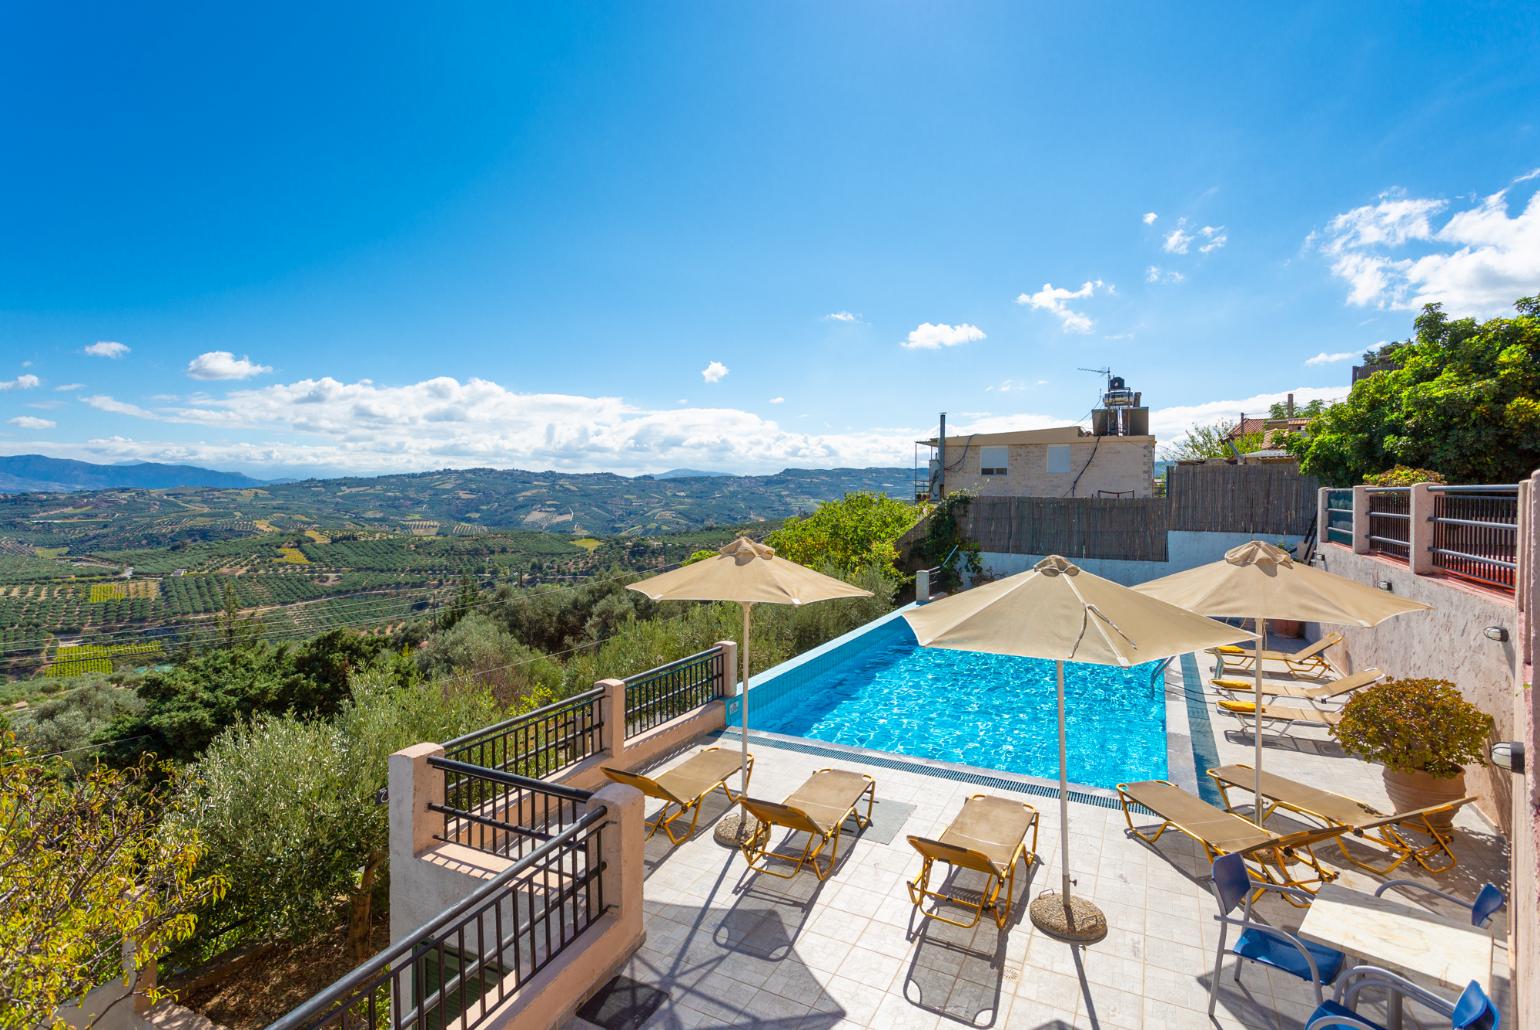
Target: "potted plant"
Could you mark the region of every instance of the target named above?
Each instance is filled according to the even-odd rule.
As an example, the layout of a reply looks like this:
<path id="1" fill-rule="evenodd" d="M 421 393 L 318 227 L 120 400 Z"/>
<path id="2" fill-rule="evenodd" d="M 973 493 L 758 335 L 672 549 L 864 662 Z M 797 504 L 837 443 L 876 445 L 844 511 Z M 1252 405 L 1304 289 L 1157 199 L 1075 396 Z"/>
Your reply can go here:
<path id="1" fill-rule="evenodd" d="M 1493 718 L 1463 698 L 1451 681 L 1434 679 L 1403 679 L 1386 681 L 1358 692 L 1344 707 L 1341 720 L 1331 731 L 1346 752 L 1359 758 L 1382 765 L 1385 787 L 1395 811 L 1409 811 L 1465 797 L 1464 765 L 1481 764 L 1494 727 Z M 1448 829 L 1453 815 L 1433 822 L 1442 829 Z"/>

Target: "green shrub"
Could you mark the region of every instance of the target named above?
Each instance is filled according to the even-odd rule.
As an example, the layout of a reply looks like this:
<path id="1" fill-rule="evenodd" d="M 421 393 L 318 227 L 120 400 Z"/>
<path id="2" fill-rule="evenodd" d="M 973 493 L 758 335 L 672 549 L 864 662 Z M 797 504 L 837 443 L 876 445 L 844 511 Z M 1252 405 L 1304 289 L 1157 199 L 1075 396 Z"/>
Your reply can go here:
<path id="1" fill-rule="evenodd" d="M 1494 719 L 1464 699 L 1450 681 L 1431 679 L 1403 679 L 1383 682 L 1356 693 L 1344 708 L 1342 719 L 1332 732 L 1347 753 L 1397 772 L 1425 772 L 1442 778 L 1458 775 L 1464 765 L 1482 763 L 1494 725 Z"/>
<path id="2" fill-rule="evenodd" d="M 1398 465 L 1385 471 L 1364 476 L 1364 485 L 1392 487 L 1412 486 L 1421 483 L 1434 483 L 1441 484 L 1446 482 L 1445 478 L 1439 473 L 1433 470 L 1412 468 L 1402 465 Z"/>

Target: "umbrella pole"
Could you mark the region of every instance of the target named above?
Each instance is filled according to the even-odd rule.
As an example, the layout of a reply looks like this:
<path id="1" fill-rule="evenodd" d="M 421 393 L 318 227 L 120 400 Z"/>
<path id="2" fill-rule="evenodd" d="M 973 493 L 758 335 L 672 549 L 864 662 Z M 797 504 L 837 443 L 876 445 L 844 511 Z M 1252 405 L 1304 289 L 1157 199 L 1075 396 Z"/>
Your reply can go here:
<path id="1" fill-rule="evenodd" d="M 742 722 L 741 743 L 740 792 L 746 795 L 748 784 L 748 736 L 749 732 L 748 695 L 750 672 L 750 662 L 749 643 L 751 612 L 751 604 L 742 602 L 743 624 L 743 634 L 741 662 L 742 669 L 741 718 Z"/>
<path id="2" fill-rule="evenodd" d="M 1057 696 L 1060 796 L 1059 800 L 1061 831 L 1061 898 L 1066 909 L 1070 908 L 1071 884 L 1070 886 L 1068 823 L 1066 731 L 1065 716 L 1064 662 L 1060 660 L 1056 662 L 1057 682 Z"/>
<path id="3" fill-rule="evenodd" d="M 1260 826 L 1262 822 L 1262 740 L 1260 730 L 1262 699 L 1262 652 L 1266 649 L 1265 618 L 1259 615 L 1256 619 L 1256 630 L 1258 638 L 1256 644 L 1256 657 L 1254 663 L 1254 691 L 1253 695 L 1254 709 L 1253 729 L 1254 741 L 1254 804 L 1253 821 Z"/>
<path id="4" fill-rule="evenodd" d="M 1061 890 L 1057 898 L 1048 890 L 1030 903 L 1029 912 L 1033 925 L 1051 938 L 1078 946 L 1084 946 L 1102 940 L 1108 932 L 1105 916 L 1096 905 L 1087 899 L 1072 896 L 1069 867 L 1068 798 L 1064 676 L 1064 662 L 1059 659 L 1056 663 L 1060 780 L 1059 809 L 1061 828 Z"/>

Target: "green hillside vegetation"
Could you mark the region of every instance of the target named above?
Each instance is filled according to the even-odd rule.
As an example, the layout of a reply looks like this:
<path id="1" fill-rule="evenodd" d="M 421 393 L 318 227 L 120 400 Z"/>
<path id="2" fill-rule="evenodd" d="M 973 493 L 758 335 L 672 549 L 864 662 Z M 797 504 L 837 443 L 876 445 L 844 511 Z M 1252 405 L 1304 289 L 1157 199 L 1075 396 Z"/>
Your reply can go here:
<path id="1" fill-rule="evenodd" d="M 343 628 L 296 642 L 269 639 L 265 619 L 230 605 L 213 620 L 210 640 L 169 653 L 156 669 L 93 674 L 50 685 L 5 715 L 26 763 L 68 762 L 51 773 L 70 789 L 85 790 L 90 769 L 118 769 L 158 785 L 146 796 L 147 816 L 163 823 L 167 840 L 185 842 L 186 868 L 209 888 L 191 892 L 180 933 L 162 935 L 164 982 L 195 976 L 204 983 L 202 999 L 227 999 L 209 1013 L 227 1026 L 261 1025 L 277 1015 L 270 992 L 216 985 L 260 973 L 262 960 L 282 963 L 294 951 L 328 939 L 351 963 L 369 954 L 385 916 L 388 809 L 377 803 L 390 753 L 420 740 L 441 740 L 589 689 L 598 679 L 628 676 L 735 638 L 741 621 L 735 604 L 654 603 L 626 586 L 640 574 L 614 571 L 567 584 L 525 587 L 504 581 L 487 590 L 463 577 L 437 609 L 370 636 Z M 798 607 L 763 605 L 755 619 L 754 670 L 760 672 L 892 610 L 899 579 L 890 559 L 894 540 L 913 523 L 915 508 L 854 494 L 794 525 L 783 542 L 792 547 L 814 528 L 841 547 L 823 567 L 871 591 L 873 596 Z M 626 555 L 638 542 L 605 540 L 594 554 Z M 709 535 L 674 542 L 681 550 L 712 549 Z M 0 785 L 0 808 L 10 802 L 14 777 Z M 145 765 L 151 754 L 172 761 L 170 769 Z M 111 888 L 130 894 L 136 885 L 119 880 Z M 101 928 L 81 923 L 80 933 L 99 934 Z M 43 910 L 45 898 L 22 901 Z M 15 684 L 0 697 L 17 698 Z"/>

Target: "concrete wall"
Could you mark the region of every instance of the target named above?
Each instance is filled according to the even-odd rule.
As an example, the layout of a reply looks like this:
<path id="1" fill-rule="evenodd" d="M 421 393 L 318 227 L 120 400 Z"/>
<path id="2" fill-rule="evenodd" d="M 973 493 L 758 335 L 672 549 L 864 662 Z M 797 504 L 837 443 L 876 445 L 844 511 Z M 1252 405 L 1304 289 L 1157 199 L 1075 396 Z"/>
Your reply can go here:
<path id="1" fill-rule="evenodd" d="M 634 737 L 625 739 L 625 686 L 622 680 L 602 680 L 606 750 L 549 778 L 549 782 L 596 792 L 592 804 L 605 803 L 613 829 L 603 836 L 607 863 L 603 896 L 615 907 L 490 1017 L 489 1027 L 558 1027 L 625 962 L 642 942 L 643 804 L 639 791 L 610 782 L 602 773 L 603 765 L 638 771 L 725 727 L 725 704 L 722 698 Z M 444 818 L 429 807 L 444 802 L 444 773 L 428 764 L 430 758 L 445 754 L 441 744 L 422 743 L 396 753 L 389 758 L 391 942 L 399 943 L 512 864 L 510 860 L 457 843 L 436 840 Z M 721 642 L 726 669 L 735 669 L 737 647 L 732 641 Z"/>
<path id="2" fill-rule="evenodd" d="M 1511 844 L 1512 900 L 1510 950 L 1514 967 L 1524 975 L 1515 977 L 1516 994 L 1514 1009 L 1519 1027 L 1540 1027 L 1540 769 L 1540 720 L 1533 686 L 1537 653 L 1540 649 L 1540 554 L 1540 473 L 1536 473 L 1522 486 L 1519 506 L 1520 550 L 1525 559 L 1518 562 L 1518 638 L 1520 642 L 1519 669 L 1514 696 L 1514 739 L 1525 743 L 1527 757 L 1524 775 L 1514 777 Z"/>
<path id="3" fill-rule="evenodd" d="M 980 462 L 981 446 L 968 444 L 966 436 L 948 440 L 946 486 L 948 493 L 966 490 L 985 496 L 1092 497 L 1100 491 L 1131 492 L 1138 497 L 1149 497 L 1153 491 L 1154 437 L 1083 437 L 1067 444 L 1070 449 L 1069 473 L 1048 473 L 1047 468 L 1048 443 L 1009 445 L 1006 476 L 982 476 Z M 966 450 L 959 461 L 954 449 Z"/>
<path id="4" fill-rule="evenodd" d="M 1376 556 L 1356 554 L 1343 545 L 1329 544 L 1319 550 L 1325 570 L 1368 585 L 1389 584 L 1391 592 L 1433 605 L 1432 611 L 1399 615 L 1371 629 L 1331 626 L 1343 634 L 1344 642 L 1330 654 L 1335 662 L 1349 671 L 1376 666 L 1394 677 L 1410 676 L 1440 678 L 1454 682 L 1466 698 L 1493 717 L 1497 726 L 1495 740 L 1510 740 L 1514 731 L 1514 676 L 1519 638 L 1516 607 L 1508 597 L 1443 578 L 1414 574 L 1406 565 Z M 1486 765 L 1467 769 L 1467 782 L 1486 816 L 1508 833 L 1512 827 L 1512 778 L 1504 771 Z M 1488 627 L 1501 627 L 1508 639 L 1494 642 L 1483 634 Z M 1307 634 L 1317 639 L 1323 629 L 1314 625 Z"/>
<path id="5" fill-rule="evenodd" d="M 1221 559 L 1226 551 L 1258 537 L 1251 534 L 1171 531 L 1167 535 L 1167 561 L 1161 562 L 1084 558 L 1073 558 L 1074 563 L 1096 575 L 1130 586 L 1145 582 Z M 999 578 L 1031 569 L 1044 556 L 1014 554 L 999 552 L 983 552 L 980 559 L 987 574 Z M 1266 535 L 1260 538 L 1295 551 L 1303 538 L 1289 535 Z"/>

